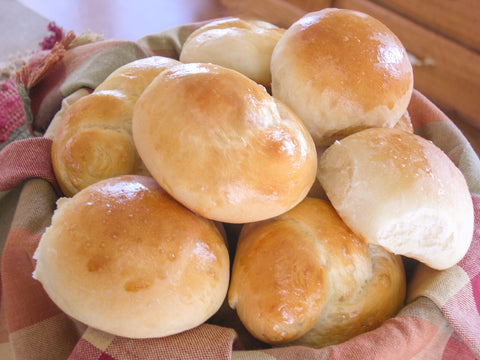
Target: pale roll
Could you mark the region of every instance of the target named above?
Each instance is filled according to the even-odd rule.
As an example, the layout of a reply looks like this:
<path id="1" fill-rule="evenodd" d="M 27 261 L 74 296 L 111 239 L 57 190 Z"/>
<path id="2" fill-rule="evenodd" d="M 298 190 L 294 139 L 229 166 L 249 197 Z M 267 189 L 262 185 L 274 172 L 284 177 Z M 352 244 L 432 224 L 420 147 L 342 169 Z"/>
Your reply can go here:
<path id="1" fill-rule="evenodd" d="M 341 217 L 351 229 L 370 243 L 380 245 L 392 252 L 416 259 L 435 269 L 445 269 L 458 263 L 466 253 L 472 240 L 474 218 L 472 199 L 464 176 L 446 154 L 432 142 L 414 134 L 396 129 L 377 128 L 361 131 L 336 142 L 327 149 L 319 159 L 318 177 L 328 197 Z"/>
<path id="2" fill-rule="evenodd" d="M 200 62 L 217 64 L 238 71 L 253 80 L 269 88 L 271 83 L 270 62 L 273 49 L 285 30 L 267 22 L 258 20 L 234 18 L 213 20 L 195 31 L 189 36 L 183 45 L 180 54 L 180 61 L 185 63 Z"/>

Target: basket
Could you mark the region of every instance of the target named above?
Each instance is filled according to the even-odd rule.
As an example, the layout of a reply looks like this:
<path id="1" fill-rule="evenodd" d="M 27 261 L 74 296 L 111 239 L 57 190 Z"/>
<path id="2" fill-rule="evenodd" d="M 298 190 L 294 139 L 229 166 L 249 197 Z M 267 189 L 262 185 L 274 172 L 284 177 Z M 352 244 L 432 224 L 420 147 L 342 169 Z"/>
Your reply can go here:
<path id="1" fill-rule="evenodd" d="M 412 261 L 408 274 L 408 297 L 404 308 L 380 327 L 341 344 L 320 349 L 299 346 L 269 347 L 254 340 L 238 322 L 222 316 L 216 316 L 200 326 L 176 335 L 152 339 L 128 339 L 105 333 L 82 324 L 64 314 L 47 296 L 40 283 L 31 277 L 34 267 L 33 253 L 44 230 L 50 223 L 56 201 L 61 194 L 53 174 L 50 157 L 52 129 L 61 113 L 76 99 L 89 93 L 116 68 L 137 59 L 155 55 L 178 58 L 181 47 L 188 35 L 205 22 L 184 25 L 146 36 L 134 42 L 111 40 L 79 41 L 81 45 L 73 46 L 74 35 L 69 33 L 49 51 L 39 52 L 21 72 L 18 81 L 9 79 L 2 83 L 1 104 L 7 104 L 6 97 L 22 121 L 15 131 L 11 130 L 0 146 L 0 238 L 2 242 L 0 328 L 0 354 L 2 359 L 217 359 L 465 359 L 480 358 L 480 160 L 459 129 L 429 100 L 415 89 L 408 109 L 417 134 L 431 140 L 447 154 L 464 174 L 471 192 L 475 211 L 475 228 L 473 242 L 467 254 L 458 265 L 443 271 L 436 271 Z M 0 111 L 9 116 L 3 106 Z"/>

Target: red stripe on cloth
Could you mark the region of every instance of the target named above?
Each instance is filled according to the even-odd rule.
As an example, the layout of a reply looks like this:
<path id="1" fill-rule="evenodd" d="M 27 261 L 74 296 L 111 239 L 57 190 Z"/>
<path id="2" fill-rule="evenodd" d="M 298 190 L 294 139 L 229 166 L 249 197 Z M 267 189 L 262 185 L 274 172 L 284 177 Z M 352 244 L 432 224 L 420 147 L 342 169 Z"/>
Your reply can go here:
<path id="1" fill-rule="evenodd" d="M 333 347 L 329 360 L 352 359 L 368 359 L 372 360 L 377 359 L 401 360 L 412 359 L 426 347 L 430 342 L 435 340 L 435 336 L 440 330 L 436 325 L 424 319 L 408 316 L 398 316 L 387 321 L 380 327 L 373 331 L 368 332 L 356 337 L 345 343 Z"/>
<path id="2" fill-rule="evenodd" d="M 115 360 L 115 358 L 114 358 L 109 355 L 105 353 L 103 353 L 99 358 L 98 360 Z"/>
<path id="3" fill-rule="evenodd" d="M 115 337 L 105 351 L 115 359 L 124 359 L 131 355 L 135 354 L 136 358 L 143 359 L 157 358 L 164 359 L 172 359 L 193 360 L 206 359 L 227 360 L 231 359 L 234 342 L 238 340 L 236 332 L 232 329 L 209 324 L 203 324 L 192 329 L 173 335 L 167 336 L 162 338 L 142 339 L 132 339 L 121 337 Z"/>
<path id="4" fill-rule="evenodd" d="M 423 350 L 432 346 L 438 348 L 439 353 L 443 350 L 441 346 L 449 335 L 430 321 L 412 316 L 398 316 L 387 321 L 380 327 L 372 331 L 360 335 L 338 345 L 317 349 L 299 346 L 260 350 L 278 360 L 289 360 L 293 359 L 316 360 L 322 359 L 335 360 L 362 360 L 366 359 L 373 360 L 397 360 L 422 359 Z"/>
<path id="5" fill-rule="evenodd" d="M 478 275 L 471 279 L 472 289 L 476 307 L 477 309 L 477 311 L 480 315 L 480 274 L 478 274 Z"/>
<path id="6" fill-rule="evenodd" d="M 207 324 L 202 325 L 175 335 L 157 338 L 141 339 L 133 339 L 121 337 L 114 337 L 103 352 L 84 338 L 80 339 L 68 360 L 107 360 L 130 359 L 169 359 L 198 360 L 202 359 L 229 360 L 232 356 L 232 349 L 235 347 L 234 342 L 238 340 L 236 333 L 233 329 Z"/>
<path id="7" fill-rule="evenodd" d="M 35 324 L 60 313 L 60 309 L 54 304 L 45 292 L 41 283 L 32 277 L 32 273 L 34 269 L 34 263 L 32 259 L 33 254 L 39 242 L 40 234 L 33 234 L 25 230 L 13 228 L 11 229 L 3 252 L 1 265 L 2 283 L 2 297 L 1 301 L 4 302 L 9 333 L 12 333 L 16 331 Z"/>
<path id="8" fill-rule="evenodd" d="M 0 191 L 6 191 L 11 189 L 22 182 L 30 178 L 41 178 L 50 182 L 58 193 L 61 193 L 54 174 L 51 162 L 51 152 L 52 140 L 40 137 L 15 141 L 7 145 L 0 153 Z"/>
<path id="9" fill-rule="evenodd" d="M 441 310 L 447 320 L 458 335 L 462 340 L 470 349 L 474 353 L 480 358 L 480 316 L 478 312 L 478 307 L 472 294 L 472 290 L 470 286 L 464 286 L 457 294 L 447 301 Z"/>
<path id="10" fill-rule="evenodd" d="M 477 311 L 480 318 L 480 195 L 472 195 L 472 199 L 474 208 L 475 219 L 474 220 L 474 230 L 472 243 L 465 257 L 458 263 L 463 268 L 471 280 L 473 295 Z"/>
<path id="11" fill-rule="evenodd" d="M 6 141 L 14 130 L 17 129 L 25 123 L 25 114 L 21 97 L 19 93 L 17 85 L 14 79 L 8 79 L 0 84 L 0 142 Z"/>
<path id="12" fill-rule="evenodd" d="M 474 231 L 471 245 L 466 255 L 458 264 L 467 274 L 471 282 L 462 288 L 453 296 L 448 300 L 442 308 L 443 313 L 459 336 L 471 349 L 480 359 L 480 261 L 480 195 L 472 195 L 475 219 L 474 220 Z"/>
<path id="13" fill-rule="evenodd" d="M 467 253 L 464 258 L 460 261 L 458 265 L 463 268 L 471 279 L 477 276 L 480 272 L 480 195 L 472 194 L 472 199 L 474 211 L 474 229 L 472 241 L 471 245 Z"/>
<path id="14" fill-rule="evenodd" d="M 88 341 L 82 338 L 77 343 L 74 349 L 68 358 L 68 360 L 96 360 L 105 359 L 101 357 L 106 354 L 103 353 L 101 349 L 99 349 Z M 109 357 L 108 359 L 114 359 Z"/>
<path id="15" fill-rule="evenodd" d="M 468 347 L 461 341 L 453 337 L 451 337 L 446 345 L 442 360 L 450 360 L 454 359 L 469 360 L 475 360 L 476 358 L 472 353 Z"/>

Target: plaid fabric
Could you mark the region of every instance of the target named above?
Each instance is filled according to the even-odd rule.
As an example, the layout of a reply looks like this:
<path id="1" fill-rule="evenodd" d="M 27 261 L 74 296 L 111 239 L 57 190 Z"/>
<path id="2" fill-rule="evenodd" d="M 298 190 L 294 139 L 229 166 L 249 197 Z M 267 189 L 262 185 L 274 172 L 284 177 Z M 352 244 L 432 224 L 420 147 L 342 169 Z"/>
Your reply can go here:
<path id="1" fill-rule="evenodd" d="M 0 86 L 0 150 L 9 142 L 15 140 L 31 137 L 33 134 L 30 124 L 26 120 L 24 109 L 24 103 L 20 94 L 20 90 L 17 86 L 15 79 L 6 79 Z"/>
<path id="2" fill-rule="evenodd" d="M 11 137 L 2 142 L 3 148 L 0 153 L 0 239 L 5 239 L 1 261 L 0 326 L 0 359 L 92 359 L 96 360 L 151 359 L 399 359 L 480 359 L 480 160 L 462 134 L 446 116 L 421 94 L 415 91 L 409 109 L 417 133 L 431 140 L 444 150 L 465 175 L 471 191 L 475 212 L 475 230 L 472 245 L 464 259 L 457 265 L 445 271 L 435 271 L 423 265 L 416 266 L 409 283 L 407 304 L 398 315 L 387 321 L 379 328 L 338 345 L 320 349 L 295 346 L 291 347 L 271 348 L 261 345 L 249 336 L 230 312 L 224 309 L 207 323 L 179 334 L 162 338 L 140 340 L 117 337 L 88 327 L 68 317 L 48 298 L 41 285 L 31 275 L 34 268 L 33 253 L 44 230 L 49 224 L 59 192 L 51 166 L 50 153 L 51 140 L 47 136 L 12 141 Z M 41 61 L 32 62 L 23 85 L 28 93 L 33 127 L 40 132 L 46 129 L 62 105 L 62 101 L 84 89 L 93 89 L 114 69 L 137 58 L 153 55 L 162 55 L 176 58 L 186 37 L 203 22 L 171 29 L 147 36 L 135 42 L 115 41 L 100 41 L 68 49 L 47 65 Z M 4 108 L 0 109 L 0 115 L 18 122 L 18 117 L 23 118 L 23 125 L 28 121 L 22 107 L 16 106 L 17 112 L 7 116 Z M 33 68 L 43 66 L 42 75 L 33 86 L 25 85 Z M 15 213 L 5 222 L 7 211 Z"/>

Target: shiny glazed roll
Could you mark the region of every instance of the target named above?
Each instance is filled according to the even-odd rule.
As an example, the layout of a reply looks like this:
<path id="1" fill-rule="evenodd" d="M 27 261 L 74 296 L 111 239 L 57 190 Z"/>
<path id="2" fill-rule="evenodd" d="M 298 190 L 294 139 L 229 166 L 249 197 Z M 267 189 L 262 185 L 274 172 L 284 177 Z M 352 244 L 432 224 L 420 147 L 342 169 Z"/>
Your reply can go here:
<path id="1" fill-rule="evenodd" d="M 68 315 L 90 326 L 115 335 L 133 338 L 160 337 L 181 332 L 201 324 L 217 311 L 226 297 L 229 280 L 229 255 L 223 238 L 214 223 L 198 216 L 181 205 L 164 192 L 152 178 L 138 175 L 126 175 L 100 181 L 82 190 L 72 197 L 60 199 L 51 224 L 44 233 L 34 256 L 36 264 L 33 276 L 41 282 L 45 290 L 55 304 Z"/>
<path id="2" fill-rule="evenodd" d="M 335 140 L 362 129 L 373 127 L 393 127 L 405 112 L 411 97 L 413 86 L 413 73 L 407 52 L 397 37 L 383 24 L 369 15 L 356 11 L 344 9 L 327 8 L 319 11 L 309 13 L 290 26 L 277 44 L 272 54 L 271 70 L 272 76 L 272 94 L 292 108 L 306 124 L 317 146 L 330 144 Z"/>
<path id="3" fill-rule="evenodd" d="M 400 258 L 375 245 L 369 245 L 350 230 L 327 201 L 313 198 L 307 198 L 293 209 L 275 218 L 255 223 L 246 224 L 242 229 L 236 251 L 228 297 L 229 305 L 236 310 L 240 319 L 253 336 L 262 341 L 273 345 L 290 344 L 305 345 L 317 348 L 342 342 L 357 335 L 380 326 L 384 321 L 397 313 L 404 303 L 406 286 L 403 264 Z"/>
<path id="4" fill-rule="evenodd" d="M 364 130 L 336 142 L 327 149 L 319 159 L 318 178 L 332 204 L 345 222 L 353 231 L 370 243 L 379 245 L 394 253 L 416 259 L 435 269 L 441 270 L 452 266 L 462 259 L 469 247 L 472 240 L 474 221 L 473 204 L 466 180 L 461 172 L 442 150 L 431 142 L 415 134 L 395 129 L 379 128 Z"/>
<path id="5" fill-rule="evenodd" d="M 270 88 L 271 79 L 270 68 L 271 56 L 273 49 L 285 30 L 267 22 L 256 20 L 234 18 L 219 19 L 212 21 L 193 32 L 184 43 L 180 55 L 180 61 L 186 63 L 196 62 L 213 63 L 238 71 L 258 83 Z"/>
<path id="6" fill-rule="evenodd" d="M 62 117 L 55 131 L 52 146 L 52 162 L 55 175 L 61 189 L 66 196 L 72 196 L 80 190 L 100 180 L 125 174 L 148 174 L 135 148 L 131 130 L 133 108 L 139 96 L 156 75 L 168 67 L 178 63 L 177 60 L 156 56 L 134 61 L 119 68 L 112 73 L 96 88 L 94 92 L 78 100 L 70 106 Z"/>
<path id="7" fill-rule="evenodd" d="M 133 135 L 137 150 L 148 170 L 161 186 L 183 205 L 204 217 L 221 222 L 234 223 L 243 223 L 265 219 L 279 214 L 292 208 L 306 196 L 316 177 L 317 158 L 314 143 L 303 123 L 290 109 L 269 95 L 265 88 L 236 71 L 212 64 L 189 63 L 172 67 L 159 75 L 140 97 L 135 107 L 133 119 Z"/>

